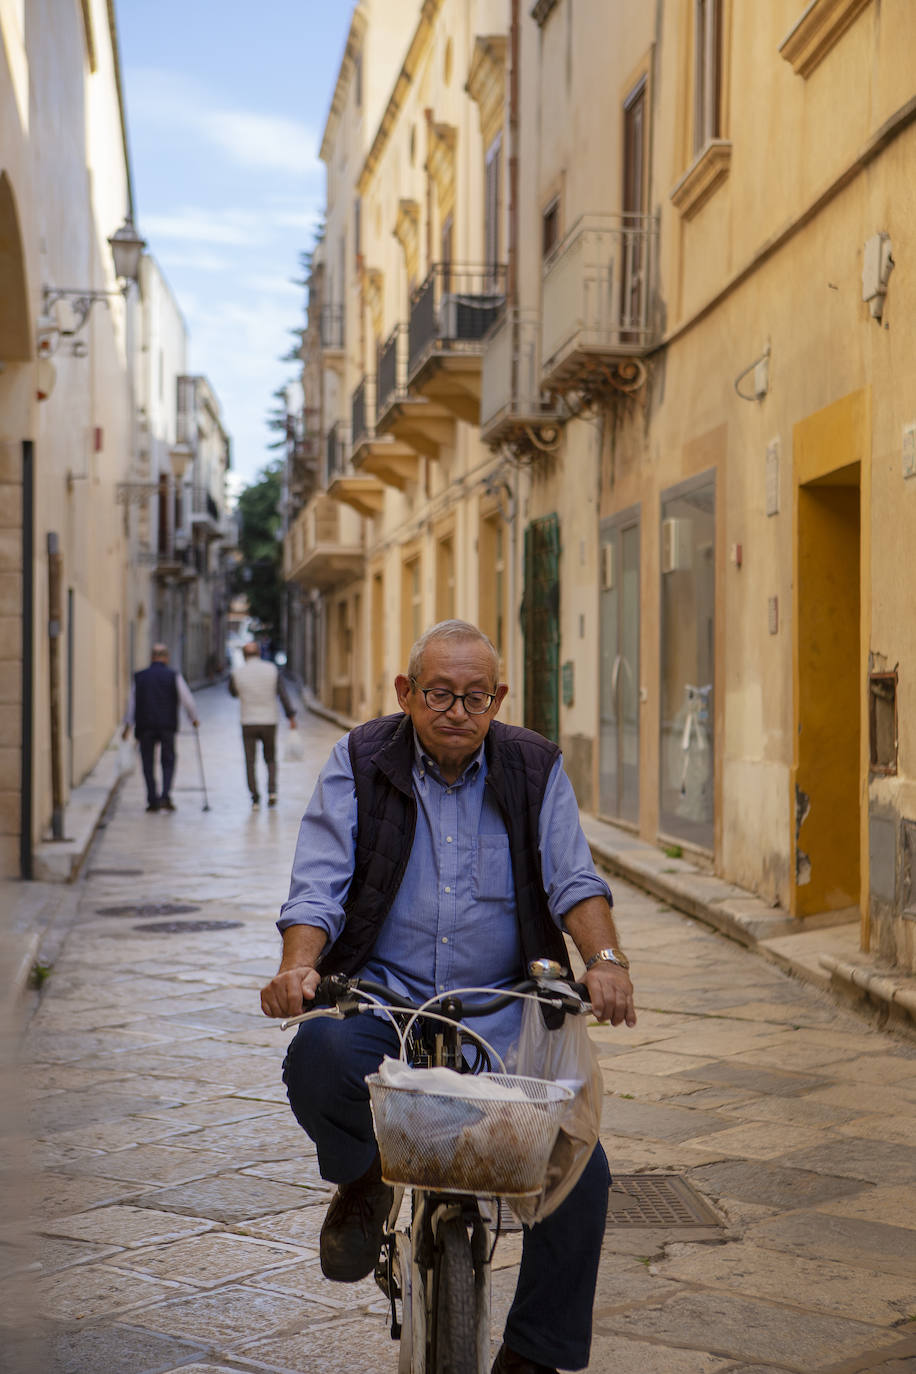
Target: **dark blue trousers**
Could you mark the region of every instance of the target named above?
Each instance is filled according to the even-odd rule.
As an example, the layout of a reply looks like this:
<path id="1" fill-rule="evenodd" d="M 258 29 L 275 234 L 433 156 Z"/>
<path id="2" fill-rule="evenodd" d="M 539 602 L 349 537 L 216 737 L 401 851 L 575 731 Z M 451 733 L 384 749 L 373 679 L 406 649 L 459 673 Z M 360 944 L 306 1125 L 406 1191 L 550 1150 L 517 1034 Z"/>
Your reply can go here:
<path id="1" fill-rule="evenodd" d="M 514 1300 L 507 1319 L 504 1340 L 513 1350 L 531 1361 L 577 1370 L 587 1367 L 591 1340 L 592 1311 L 606 1218 L 610 1178 L 606 1156 L 599 1143 L 575 1188 L 555 1212 L 534 1226 L 524 1228 L 522 1261 Z M 321 1176 L 337 1184 L 352 1182 L 368 1170 L 377 1152 L 364 1076 L 375 1071 L 384 1055 L 398 1056 L 398 1041 L 391 1024 L 379 1017 L 362 1015 L 338 1021 L 320 1017 L 302 1024 L 286 1055 L 283 1072 L 291 1107 L 299 1123 L 316 1144 Z"/>
<path id="2" fill-rule="evenodd" d="M 173 731 L 143 730 L 137 733 L 140 751 L 142 767 L 147 790 L 148 805 L 155 805 L 160 799 L 169 799 L 176 759 L 174 743 L 175 736 Z M 160 746 L 160 760 L 162 772 L 162 792 L 157 794 L 154 765 L 156 744 Z"/>

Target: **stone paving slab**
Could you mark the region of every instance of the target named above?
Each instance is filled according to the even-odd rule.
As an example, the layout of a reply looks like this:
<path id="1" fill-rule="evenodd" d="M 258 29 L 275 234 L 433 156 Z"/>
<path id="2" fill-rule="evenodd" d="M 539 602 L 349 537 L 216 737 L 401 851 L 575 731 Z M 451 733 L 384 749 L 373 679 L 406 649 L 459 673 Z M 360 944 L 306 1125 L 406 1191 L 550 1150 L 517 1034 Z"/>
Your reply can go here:
<path id="1" fill-rule="evenodd" d="M 212 1221 L 165 1211 L 134 1206 L 111 1206 L 42 1222 L 41 1229 L 48 1234 L 125 1247 L 145 1245 L 155 1242 L 160 1244 L 211 1229 Z"/>
<path id="2" fill-rule="evenodd" d="M 265 1267 L 288 1262 L 300 1262 L 313 1256 L 295 1245 L 274 1243 L 220 1232 L 212 1232 L 203 1235 L 125 1253 L 115 1261 L 120 1268 L 136 1269 L 153 1277 L 165 1278 L 198 1288 L 207 1288 L 246 1278 Z"/>
<path id="3" fill-rule="evenodd" d="M 674 1243 L 668 1247 L 664 1258 L 650 1265 L 650 1273 L 669 1280 L 745 1294 L 794 1305 L 800 1292 L 806 1293 L 806 1306 L 844 1318 L 854 1315 L 858 1321 L 891 1326 L 916 1312 L 916 1271 L 908 1276 L 898 1276 L 863 1266 L 800 1258 L 760 1248 L 749 1243 L 737 1242 L 724 1247 L 697 1247 Z"/>
<path id="4" fill-rule="evenodd" d="M 226 1223 L 238 1222 L 260 1215 L 268 1215 L 302 1205 L 305 1195 L 303 1191 L 286 1184 L 276 1183 L 235 1174 L 223 1174 L 189 1184 L 142 1194 L 137 1197 L 138 1205 L 149 1208 L 158 1208 Z"/>
<path id="5" fill-rule="evenodd" d="M 804 1257 L 838 1261 L 853 1267 L 860 1266 L 912 1279 L 914 1271 L 914 1251 L 912 1231 L 903 1228 L 854 1218 L 838 1217 L 816 1210 L 807 1210 L 767 1219 L 748 1227 L 747 1238 L 758 1246 Z"/>
<path id="6" fill-rule="evenodd" d="M 604 1333 L 616 1332 L 634 1338 L 651 1339 L 682 1348 L 694 1348 L 736 1360 L 772 1360 L 799 1374 L 815 1374 L 842 1360 L 849 1360 L 899 1344 L 900 1332 L 831 1314 L 813 1313 L 724 1292 L 681 1293 L 664 1304 L 640 1308 L 622 1316 L 603 1317 L 598 1328 Z"/>
<path id="7" fill-rule="evenodd" d="M 126 1326 L 105 1324 L 91 1327 L 57 1329 L 10 1344 L 4 1352 L 4 1374 L 34 1374 L 37 1369 L 43 1374 L 82 1374 L 94 1371 L 122 1374 L 163 1374 L 206 1352 L 199 1345 L 132 1329 Z"/>
<path id="8" fill-rule="evenodd" d="M 792 1169 L 754 1161 L 732 1160 L 698 1167 L 690 1171 L 690 1181 L 705 1193 L 718 1197 L 728 1196 L 786 1210 L 819 1204 L 850 1194 L 863 1197 L 866 1206 L 868 1196 L 874 1191 L 871 1185 L 863 1185 L 861 1181 L 796 1168 Z"/>

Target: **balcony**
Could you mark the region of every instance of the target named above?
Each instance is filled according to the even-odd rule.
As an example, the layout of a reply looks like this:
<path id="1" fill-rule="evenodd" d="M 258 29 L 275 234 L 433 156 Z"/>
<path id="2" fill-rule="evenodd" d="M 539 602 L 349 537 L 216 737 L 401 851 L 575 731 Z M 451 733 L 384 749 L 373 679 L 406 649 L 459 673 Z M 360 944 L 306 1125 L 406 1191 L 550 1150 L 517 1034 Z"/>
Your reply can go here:
<path id="1" fill-rule="evenodd" d="M 408 331 L 405 325 L 399 323 L 379 349 L 377 357 L 377 390 L 375 432 L 377 437 L 389 436 L 415 453 L 433 460 L 438 460 L 442 447 L 455 445 L 456 422 L 453 412 L 443 404 L 409 393 L 407 387 L 408 353 Z"/>
<path id="2" fill-rule="evenodd" d="M 345 334 L 345 312 L 343 306 L 325 305 L 321 307 L 319 318 L 319 336 L 323 360 L 335 370 L 341 369 L 344 362 Z"/>
<path id="3" fill-rule="evenodd" d="M 476 425 L 480 418 L 480 377 L 484 338 L 504 307 L 506 272 L 505 266 L 460 267 L 450 263 L 435 264 L 423 284 L 415 290 L 411 299 L 408 332 L 408 386 L 411 392 L 443 405 L 457 418 Z"/>
<path id="4" fill-rule="evenodd" d="M 577 221 L 543 266 L 541 387 L 560 395 L 570 391 L 593 395 L 636 390 L 644 380 L 646 370 L 641 360 L 654 341 L 650 320 L 650 302 L 657 235 L 657 220 L 650 215 L 585 215 Z"/>
<path id="5" fill-rule="evenodd" d="M 377 478 L 368 474 L 358 473 L 353 467 L 350 454 L 351 448 L 349 434 L 345 426 L 338 422 L 327 432 L 325 472 L 327 494 L 334 500 L 349 504 L 362 515 L 371 518 L 380 513 L 384 505 L 384 488 Z"/>
<path id="6" fill-rule="evenodd" d="M 324 591 L 360 575 L 364 566 L 364 556 L 361 544 L 355 539 L 343 539 L 341 512 L 338 504 L 323 492 L 313 497 L 296 518 L 284 540 L 284 576 L 287 581 L 294 581 L 305 587 Z"/>
<path id="7" fill-rule="evenodd" d="M 365 375 L 351 396 L 351 466 L 356 473 L 376 477 L 386 485 L 404 490 L 409 482 L 418 480 L 419 460 L 415 450 L 390 435 L 377 436 L 375 428 L 376 400 L 376 377 Z"/>
<path id="8" fill-rule="evenodd" d="M 540 388 L 539 345 L 541 324 L 538 313 L 512 310 L 504 313 L 488 335 L 483 356 L 480 413 L 481 438 L 490 445 L 506 444 L 527 456 L 536 456 L 538 452 L 550 452 L 557 447 L 561 417 L 558 408 L 544 397 Z"/>
<path id="9" fill-rule="evenodd" d="M 189 518 L 192 531 L 210 540 L 222 538 L 220 511 L 214 498 L 206 486 L 194 485 L 188 489 Z"/>

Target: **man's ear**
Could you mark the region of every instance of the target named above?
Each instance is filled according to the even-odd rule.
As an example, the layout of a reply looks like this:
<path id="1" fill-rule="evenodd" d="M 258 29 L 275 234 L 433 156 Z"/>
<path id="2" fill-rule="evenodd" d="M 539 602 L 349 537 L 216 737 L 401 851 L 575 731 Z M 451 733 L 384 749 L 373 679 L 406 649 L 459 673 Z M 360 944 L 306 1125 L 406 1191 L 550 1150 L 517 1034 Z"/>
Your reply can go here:
<path id="1" fill-rule="evenodd" d="M 498 685 L 491 711 L 492 715 L 496 715 L 508 691 L 508 684 L 503 683 Z"/>
<path id="2" fill-rule="evenodd" d="M 408 677 L 402 674 L 398 674 L 395 679 L 394 684 L 399 704 L 403 711 L 407 712 L 407 703 L 410 692 L 410 682 Z"/>

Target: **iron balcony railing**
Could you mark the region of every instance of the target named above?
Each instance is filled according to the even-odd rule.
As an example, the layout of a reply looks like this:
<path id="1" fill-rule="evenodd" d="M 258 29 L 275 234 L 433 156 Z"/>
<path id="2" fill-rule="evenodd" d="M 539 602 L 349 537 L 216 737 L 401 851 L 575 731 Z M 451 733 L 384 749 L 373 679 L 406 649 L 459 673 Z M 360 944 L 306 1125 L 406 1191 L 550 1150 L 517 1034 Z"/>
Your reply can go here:
<path id="1" fill-rule="evenodd" d="M 480 352 L 481 340 L 493 324 L 505 302 L 506 268 L 500 264 L 472 267 L 439 262 L 433 266 L 424 282 L 413 293 L 410 304 L 408 358 L 408 382 L 412 379 L 419 368 L 431 353 L 440 350 Z"/>
<path id="2" fill-rule="evenodd" d="M 375 416 L 376 422 L 395 404 L 406 396 L 407 367 L 407 332 L 404 324 L 398 324 L 377 351 L 377 379 Z"/>
<path id="3" fill-rule="evenodd" d="M 360 445 L 375 437 L 375 386 L 376 380 L 374 376 L 364 376 L 352 393 L 351 402 L 351 439 L 352 449 L 356 450 Z"/>
<path id="4" fill-rule="evenodd" d="M 345 426 L 339 420 L 329 430 L 326 437 L 326 485 L 330 486 L 338 478 L 351 475 L 351 470 L 349 460 L 349 437 Z"/>
<path id="5" fill-rule="evenodd" d="M 544 264 L 543 288 L 542 345 L 543 371 L 548 374 L 558 360 L 576 350 L 625 354 L 642 351 L 652 344 L 650 301 L 658 224 L 655 216 L 633 214 L 591 215 L 580 217 Z"/>
<path id="6" fill-rule="evenodd" d="M 326 351 L 339 351 L 344 348 L 345 326 L 345 314 L 343 306 L 326 305 L 321 308 L 320 319 L 320 339 L 322 349 Z"/>

